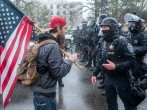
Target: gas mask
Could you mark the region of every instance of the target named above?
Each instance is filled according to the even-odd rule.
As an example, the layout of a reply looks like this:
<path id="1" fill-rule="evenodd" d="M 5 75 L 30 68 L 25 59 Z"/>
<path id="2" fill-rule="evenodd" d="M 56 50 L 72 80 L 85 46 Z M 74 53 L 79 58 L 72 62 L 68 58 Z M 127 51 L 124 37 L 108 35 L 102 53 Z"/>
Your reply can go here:
<path id="1" fill-rule="evenodd" d="M 131 33 L 138 33 L 139 31 L 139 30 L 136 25 L 137 24 L 132 24 L 134 25 L 130 25 L 128 28 Z"/>

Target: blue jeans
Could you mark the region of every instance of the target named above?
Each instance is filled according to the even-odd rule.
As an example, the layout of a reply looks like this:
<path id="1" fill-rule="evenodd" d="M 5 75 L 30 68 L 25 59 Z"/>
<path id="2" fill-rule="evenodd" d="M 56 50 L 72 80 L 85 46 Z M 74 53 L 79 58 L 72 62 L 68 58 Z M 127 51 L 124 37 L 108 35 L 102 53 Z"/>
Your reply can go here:
<path id="1" fill-rule="evenodd" d="M 41 96 L 34 94 L 34 98 L 33 98 L 35 110 L 56 110 L 56 99 L 54 96 L 53 98 L 51 97 L 42 96 L 41 94 Z"/>
<path id="2" fill-rule="evenodd" d="M 122 87 L 118 87 L 113 85 L 105 85 L 106 100 L 107 101 L 108 109 L 109 110 L 118 110 L 117 95 L 118 94 L 124 105 L 125 109 L 126 110 L 137 110 L 137 107 L 132 107 L 129 105 L 128 104 L 126 100 L 127 96 L 126 95 L 128 87 L 127 86 L 125 87 L 126 86 Z"/>

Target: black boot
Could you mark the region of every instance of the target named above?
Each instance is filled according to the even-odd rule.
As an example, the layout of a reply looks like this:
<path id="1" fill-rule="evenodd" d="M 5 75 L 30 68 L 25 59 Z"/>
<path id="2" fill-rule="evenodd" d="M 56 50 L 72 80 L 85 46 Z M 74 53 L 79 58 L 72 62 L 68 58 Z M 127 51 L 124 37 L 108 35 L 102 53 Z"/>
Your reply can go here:
<path id="1" fill-rule="evenodd" d="M 91 65 L 92 64 L 88 63 L 84 66 L 87 67 L 91 67 Z"/>
<path id="2" fill-rule="evenodd" d="M 63 81 L 58 81 L 59 86 L 64 87 L 64 85 Z"/>

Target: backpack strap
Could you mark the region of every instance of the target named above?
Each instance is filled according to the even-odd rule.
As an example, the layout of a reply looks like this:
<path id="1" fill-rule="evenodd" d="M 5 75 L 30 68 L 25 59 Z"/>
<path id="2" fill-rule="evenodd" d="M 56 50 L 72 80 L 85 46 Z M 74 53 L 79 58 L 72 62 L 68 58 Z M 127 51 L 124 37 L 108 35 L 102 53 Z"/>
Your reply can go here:
<path id="1" fill-rule="evenodd" d="M 39 43 L 34 44 L 29 50 L 28 53 L 33 53 L 33 56 L 36 58 L 40 47 L 46 44 L 52 43 L 53 44 L 59 44 L 54 40 L 46 40 L 44 41 L 43 41 Z M 27 55 L 26 57 L 26 61 L 30 61 L 27 59 L 31 59 L 28 57 L 31 55 Z"/>

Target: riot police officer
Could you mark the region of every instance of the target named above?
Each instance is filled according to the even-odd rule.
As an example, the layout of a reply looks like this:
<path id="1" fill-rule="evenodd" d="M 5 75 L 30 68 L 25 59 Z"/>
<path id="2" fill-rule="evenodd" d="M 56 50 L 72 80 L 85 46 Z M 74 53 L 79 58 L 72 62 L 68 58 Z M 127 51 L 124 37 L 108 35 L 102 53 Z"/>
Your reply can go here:
<path id="1" fill-rule="evenodd" d="M 74 30 L 73 35 L 72 35 L 74 39 L 73 42 L 76 46 L 76 47 L 75 51 L 78 52 L 79 52 L 80 48 L 79 50 L 80 44 L 80 36 L 79 38 L 80 34 L 80 30 L 78 25 L 76 30 Z"/>
<path id="2" fill-rule="evenodd" d="M 88 54 L 88 61 L 86 65 L 84 66 L 86 67 L 90 67 L 93 62 L 93 66 L 97 65 L 96 64 L 95 58 L 93 57 L 93 53 L 95 46 L 94 40 L 96 36 L 95 37 L 96 33 L 95 35 L 95 29 L 96 23 L 95 19 L 90 19 L 87 24 L 88 31 L 87 32 L 88 34 L 86 39 L 87 41 L 88 46 L 87 44 Z"/>
<path id="3" fill-rule="evenodd" d="M 87 33 L 87 22 L 81 22 L 80 27 L 79 25 L 80 31 L 80 36 L 79 34 L 80 42 L 80 51 L 83 56 L 82 55 L 82 60 L 79 61 L 82 62 L 83 62 L 87 60 L 88 58 L 87 59 L 88 55 L 88 52 L 86 48 L 87 48 L 87 39 L 86 39 L 88 34 Z"/>
<path id="4" fill-rule="evenodd" d="M 129 27 L 128 28 L 131 34 L 130 35 L 129 39 L 131 43 L 133 46 L 137 62 L 137 67 L 139 68 L 133 68 L 133 70 L 132 70 L 135 75 L 134 76 L 139 79 L 142 80 L 141 83 L 141 87 L 145 89 L 146 87 L 147 89 L 147 66 L 143 60 L 147 53 L 147 36 L 144 31 L 144 26 L 142 25 L 143 21 L 141 18 L 136 15 L 131 15 L 131 19 L 128 20 L 129 24 Z"/>
<path id="5" fill-rule="evenodd" d="M 97 27 L 98 33 L 98 38 L 97 36 L 98 40 L 97 38 L 98 43 L 97 41 L 97 46 L 96 50 L 100 50 L 101 44 L 102 46 L 103 34 L 100 26 L 104 18 L 108 17 L 107 16 L 104 12 L 102 15 L 101 13 L 97 19 L 97 24 L 96 22 L 98 29 Z M 100 81 L 100 85 L 98 87 L 99 89 L 103 89 L 104 87 L 104 80 L 105 80 L 103 72 L 100 72 L 99 76 L 97 76 L 97 79 L 103 79 Z M 105 95 L 105 92 L 102 92 L 102 95 Z M 96 57 L 98 52 L 99 53 L 100 52 L 96 51 Z M 94 73 L 95 71 L 97 69 L 94 69 Z"/>
<path id="6" fill-rule="evenodd" d="M 96 83 L 96 77 L 99 72 L 100 70 L 101 72 L 101 67 L 104 73 L 105 77 L 105 81 L 104 83 L 105 87 L 106 99 L 108 107 L 108 110 L 118 110 L 117 97 L 117 93 L 124 104 L 126 110 L 137 110 L 137 108 L 135 107 L 130 106 L 127 101 L 127 97 L 126 93 L 129 87 L 129 82 L 127 76 L 129 70 L 134 66 L 135 62 L 136 64 L 134 51 L 132 46 L 125 37 L 117 35 L 118 23 L 116 19 L 111 17 L 107 17 L 102 21 L 101 26 L 103 34 L 103 40 L 101 49 L 100 54 L 99 56 L 102 56 L 102 60 L 101 57 L 100 57 L 97 66 L 97 72 L 93 73 L 93 75 L 91 79 L 93 85 L 97 84 Z"/>

